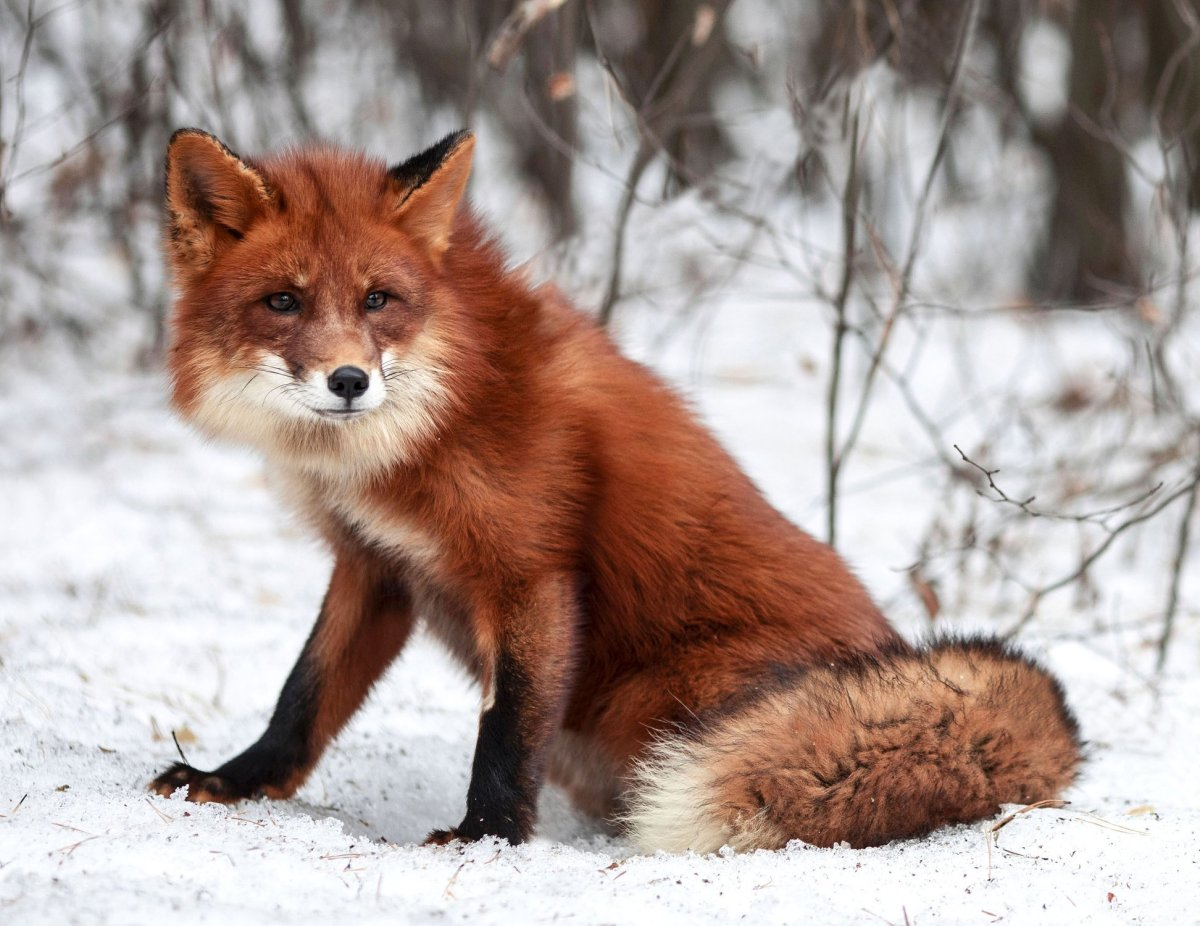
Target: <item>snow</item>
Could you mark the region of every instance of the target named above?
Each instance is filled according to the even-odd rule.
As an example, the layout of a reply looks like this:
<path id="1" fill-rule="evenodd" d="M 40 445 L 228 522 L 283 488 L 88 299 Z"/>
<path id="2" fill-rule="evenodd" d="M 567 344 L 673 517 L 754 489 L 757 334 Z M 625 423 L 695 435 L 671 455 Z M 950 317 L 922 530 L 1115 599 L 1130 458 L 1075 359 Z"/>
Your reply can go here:
<path id="1" fill-rule="evenodd" d="M 10 362 L 0 375 L 3 501 L 0 536 L 0 820 L 0 921 L 25 924 L 174 921 L 231 923 L 361 921 L 583 922 L 944 923 L 1193 922 L 1200 898 L 1200 804 L 1194 786 L 1200 719 L 1196 621 L 1184 619 L 1164 678 L 1150 675 L 1146 625 L 1096 620 L 1090 632 L 1068 608 L 1034 624 L 1027 643 L 1062 677 L 1090 744 L 1088 765 L 1066 808 L 1012 809 L 1010 822 L 948 828 L 923 839 L 862 851 L 794 845 L 775 854 L 638 857 L 622 839 L 573 811 L 560 793 L 546 789 L 537 839 L 526 845 L 419 846 L 425 832 L 460 818 L 470 761 L 479 695 L 428 639 L 413 642 L 295 800 L 223 807 L 150 797 L 144 783 L 174 758 L 173 729 L 189 759 L 202 766 L 219 763 L 257 737 L 317 608 L 329 567 L 326 556 L 278 507 L 253 456 L 204 444 L 170 415 L 162 373 L 124 374 L 62 363 L 51 389 Z M 721 373 L 747 361 L 733 340 L 728 354 L 712 349 L 696 396 L 701 410 L 783 507 L 815 527 L 819 446 L 807 434 L 778 441 L 786 417 L 819 396 L 820 376 L 807 386 L 777 378 L 750 383 Z M 886 483 L 849 504 L 844 545 L 863 573 L 881 597 L 889 597 L 914 504 L 912 493 Z M 907 451 L 873 430 L 873 468 L 884 471 Z M 808 483 L 807 517 L 794 484 Z M 758 350 L 773 351 L 779 340 L 762 337 Z M 1136 557 L 1124 561 L 1133 574 L 1147 565 Z"/>
<path id="2" fill-rule="evenodd" d="M 461 818 L 477 721 L 478 693 L 429 639 L 415 639 L 294 800 L 224 807 L 151 797 L 144 785 L 177 756 L 172 730 L 192 763 L 211 768 L 257 738 L 315 615 L 331 564 L 270 493 L 260 462 L 241 450 L 205 445 L 168 411 L 163 371 L 123 372 L 108 350 L 133 355 L 146 320 L 125 312 L 125 272 L 101 224 L 45 224 L 29 247 L 57 259 L 53 294 L 28 274 L 0 267 L 0 297 L 10 320 L 55 308 L 104 320 L 90 353 L 54 343 L 0 350 L 0 749 L 0 923 L 313 922 L 632 923 L 1200 923 L 1200 755 L 1200 636 L 1193 555 L 1186 565 L 1177 633 L 1163 674 L 1153 670 L 1178 516 L 1157 518 L 1112 547 L 1085 594 L 1048 596 L 1020 640 L 1060 676 L 1089 743 L 1089 760 L 1065 808 L 1010 808 L 1002 817 L 875 849 L 792 847 L 772 854 L 644 857 L 547 788 L 536 839 L 526 845 L 419 846 L 424 834 Z M 885 374 L 844 477 L 838 546 L 911 638 L 929 629 L 906 578 L 917 548 L 941 529 L 995 526 L 1006 510 L 961 490 L 940 462 L 956 442 L 994 468 L 1014 499 L 1036 494 L 1051 509 L 1085 510 L 1125 468 L 1163 446 L 1163 423 L 1136 389 L 1121 410 L 1105 410 L 1104 396 L 1146 381 L 1140 341 L 1106 316 L 966 310 L 1009 304 L 1036 233 L 1045 183 L 1029 150 L 977 125 L 956 164 L 970 196 L 938 202 L 914 283 L 923 309 L 898 330 L 887 359 L 941 430 L 934 440 Z M 830 310 L 817 291 L 839 272 L 838 204 L 784 195 L 797 133 L 783 105 L 754 116 L 751 102 L 731 100 L 746 110 L 741 207 L 764 218 L 765 235 L 694 192 L 664 208 L 640 199 L 633 211 L 617 331 L 626 349 L 677 383 L 775 503 L 809 531 L 824 532 L 823 458 Z M 585 234 L 570 253 L 543 252 L 537 205 L 515 185 L 500 135 L 482 115 L 474 190 L 510 248 L 594 306 L 606 280 L 612 221 L 633 142 L 630 126 L 595 67 L 578 73 L 585 147 L 577 168 Z M 324 132 L 396 157 L 452 128 L 447 112 L 424 116 L 411 86 L 337 96 L 333 79 L 308 86 Z M 909 113 L 885 98 L 868 112 L 874 182 L 890 200 L 881 236 L 901 256 L 937 113 L 905 126 Z M 1023 605 L 1019 584 L 947 542 L 928 564 L 952 628 L 1009 629 Z M 1051 580 L 1073 566 L 1099 527 L 1039 519 L 1001 533 L 1026 582 Z M 1022 53 L 1040 90 L 1061 83 L 1062 38 L 1041 26 Z M 250 129 L 252 100 L 234 97 L 223 121 L 202 101 L 175 100 L 182 122 Z M 64 131 L 38 109 L 21 161 L 33 166 L 58 154 Z M 1196 331 L 1174 338 L 1174 371 L 1195 380 L 1200 339 Z M 1096 399 L 1086 414 L 1056 418 L 1053 405 L 1066 382 Z M 858 343 L 849 357 L 842 437 L 868 353 Z M 734 25 L 758 35 L 772 22 L 738 3 Z M 350 44 L 324 65 L 341 75 L 366 52 Z M 39 188 L 13 186 L 15 208 L 37 212 Z M 1162 467 L 1168 493 L 1186 474 L 1187 459 Z M 1079 486 L 1079 496 L 1051 497 L 1066 475 Z M 652 168 L 642 191 L 663 186 Z M 857 326 L 877 335 L 865 310 Z M 37 91 L 47 113 L 57 96 Z M 138 268 L 152 282 L 158 262 Z"/>

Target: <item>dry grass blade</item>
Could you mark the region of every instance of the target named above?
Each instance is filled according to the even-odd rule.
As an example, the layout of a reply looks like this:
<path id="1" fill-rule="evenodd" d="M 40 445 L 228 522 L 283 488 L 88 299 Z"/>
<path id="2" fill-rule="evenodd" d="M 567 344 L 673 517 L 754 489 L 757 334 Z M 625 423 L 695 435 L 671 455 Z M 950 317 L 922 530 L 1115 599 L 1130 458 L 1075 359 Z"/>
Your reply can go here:
<path id="1" fill-rule="evenodd" d="M 1048 799 L 1025 806 L 1004 816 L 990 827 L 988 832 L 993 834 L 1006 826 L 1018 817 L 1037 809 L 1054 808 L 1059 809 L 1067 807 L 1070 802 L 1054 799 Z"/>
<path id="2" fill-rule="evenodd" d="M 174 818 L 157 807 L 154 804 L 149 798 L 145 798 L 146 802 L 155 813 L 165 822 L 173 822 Z"/>

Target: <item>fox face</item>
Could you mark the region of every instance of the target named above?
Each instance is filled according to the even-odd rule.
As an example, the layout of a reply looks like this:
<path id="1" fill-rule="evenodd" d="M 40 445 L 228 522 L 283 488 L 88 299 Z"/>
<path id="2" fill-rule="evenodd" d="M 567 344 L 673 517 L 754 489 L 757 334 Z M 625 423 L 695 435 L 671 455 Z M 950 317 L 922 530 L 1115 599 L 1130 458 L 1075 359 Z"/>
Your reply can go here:
<path id="1" fill-rule="evenodd" d="M 167 160 L 167 254 L 177 292 L 170 357 L 174 402 L 183 414 L 209 434 L 235 440 L 313 468 L 369 472 L 408 456 L 435 434 L 454 387 L 454 331 L 462 326 L 460 300 L 442 271 L 457 208 L 469 173 L 474 137 L 462 131 L 393 169 L 367 158 L 317 149 L 286 154 L 260 164 L 244 161 L 209 134 L 184 129 L 173 137 Z"/>

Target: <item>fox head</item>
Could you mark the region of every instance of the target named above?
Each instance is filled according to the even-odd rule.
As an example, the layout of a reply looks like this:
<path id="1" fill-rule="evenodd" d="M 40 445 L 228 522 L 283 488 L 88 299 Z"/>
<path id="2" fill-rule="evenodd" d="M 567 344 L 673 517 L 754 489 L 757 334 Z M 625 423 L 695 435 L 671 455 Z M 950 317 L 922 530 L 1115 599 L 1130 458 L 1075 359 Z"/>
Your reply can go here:
<path id="1" fill-rule="evenodd" d="M 208 434 L 232 439 L 317 469 L 371 470 L 405 458 L 437 432 L 440 414 L 452 391 L 455 310 L 462 302 L 445 267 L 471 165 L 475 138 L 467 131 L 454 133 L 422 153 L 390 168 L 361 154 L 322 148 L 294 151 L 258 161 L 240 158 L 211 134 L 185 128 L 171 138 L 166 165 L 166 253 L 176 291 L 170 354 L 174 404 Z"/>

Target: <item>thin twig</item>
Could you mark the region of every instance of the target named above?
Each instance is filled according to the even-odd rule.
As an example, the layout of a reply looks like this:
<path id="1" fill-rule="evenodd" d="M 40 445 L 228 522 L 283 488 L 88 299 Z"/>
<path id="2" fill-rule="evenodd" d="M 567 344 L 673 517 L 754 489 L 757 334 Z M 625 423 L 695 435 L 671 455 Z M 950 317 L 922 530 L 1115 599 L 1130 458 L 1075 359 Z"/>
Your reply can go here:
<path id="1" fill-rule="evenodd" d="M 7 209 L 4 203 L 7 190 L 12 180 L 23 135 L 26 117 L 26 104 L 25 83 L 35 32 L 42 19 L 34 17 L 35 0 L 28 0 L 26 12 L 26 29 L 17 73 L 15 79 L 15 89 L 17 113 L 11 139 L 7 146 L 0 146 L 0 155 L 4 155 L 4 148 L 7 147 L 7 159 L 0 171 L 0 224 L 7 222 Z"/>
<path id="2" fill-rule="evenodd" d="M 1174 629 L 1179 602 L 1179 592 L 1184 563 L 1190 546 L 1190 525 L 1195 508 L 1200 481 L 1200 469 L 1188 492 L 1186 505 L 1180 521 L 1177 536 L 1176 548 L 1166 609 L 1164 615 L 1162 633 L 1158 642 L 1156 661 L 1156 672 L 1162 674 Z"/>
<path id="3" fill-rule="evenodd" d="M 517 4 L 501 24 L 489 45 L 486 57 L 488 65 L 496 71 L 503 72 L 519 48 L 528 32 L 546 16 L 563 5 L 567 0 L 524 0 Z"/>
<path id="4" fill-rule="evenodd" d="M 864 380 L 857 407 L 848 434 L 837 455 L 839 464 L 852 452 L 858 441 L 874 391 L 874 383 L 898 320 L 906 308 L 912 277 L 920 247 L 932 188 L 947 149 L 950 127 L 957 112 L 960 97 L 966 53 L 974 38 L 979 14 L 979 0 L 973 0 L 963 16 L 955 52 L 953 67 L 942 116 L 937 144 L 923 183 L 916 205 L 907 254 L 895 286 L 891 309 L 885 319 L 881 333 Z"/>
<path id="5" fill-rule="evenodd" d="M 689 45 L 698 46 L 708 44 L 715 24 L 728 7 L 728 0 L 707 12 L 705 29 L 697 30 L 695 25 L 681 34 L 652 79 L 643 99 L 636 101 L 609 58 L 600 39 L 592 0 L 586 0 L 584 10 L 592 35 L 596 60 L 632 113 L 639 132 L 639 145 L 630 166 L 615 225 L 609 281 L 598 314 L 599 324 L 607 326 L 619 298 L 625 235 L 629 214 L 636 197 L 636 185 L 658 152 L 666 152 L 674 170 L 678 163 L 670 154 L 662 135 L 679 126 L 683 108 L 694 89 L 694 82 L 706 67 L 706 59 L 695 54 L 676 69 L 676 65 Z M 659 93 L 670 75 L 673 79 L 666 91 Z M 692 182 L 697 180 L 685 171 L 680 172 Z M 661 123 L 667 124 L 667 132 L 655 127 Z"/>
<path id="6" fill-rule="evenodd" d="M 1025 612 L 1015 625 L 1002 635 L 1007 638 L 1011 638 L 1020 632 L 1034 617 L 1038 607 L 1045 597 L 1081 579 L 1098 559 L 1103 556 L 1118 538 L 1131 528 L 1153 518 L 1178 499 L 1188 495 L 1195 496 L 1200 478 L 1199 472 L 1188 484 L 1160 499 L 1158 504 L 1116 526 L 1099 546 L 1083 559 L 1077 568 L 1057 580 L 1044 585 L 1033 592 Z"/>
<path id="7" fill-rule="evenodd" d="M 843 457 L 837 450 L 837 428 L 841 375 L 844 357 L 844 344 L 847 331 L 847 309 L 849 296 L 853 285 L 857 248 L 857 214 L 862 185 L 859 170 L 859 142 L 860 112 L 857 104 L 850 119 L 850 158 L 842 199 L 842 230 L 843 242 L 842 271 L 838 291 L 834 299 L 834 327 L 830 376 L 827 395 L 826 413 L 827 541 L 832 547 L 836 545 L 838 485 Z M 846 93 L 844 117 L 849 114 L 851 93 Z"/>
<path id="8" fill-rule="evenodd" d="M 646 167 L 652 162 L 653 150 L 643 140 L 639 145 L 629 168 L 616 218 L 610 255 L 609 276 L 604 296 L 598 310 L 598 321 L 601 326 L 607 326 L 611 319 L 614 307 L 620 296 L 624 249 L 628 222 L 636 196 L 637 187 Z"/>
<path id="9" fill-rule="evenodd" d="M 1023 500 L 1011 498 L 995 481 L 993 477 L 999 473 L 998 469 L 989 470 L 967 456 L 958 445 L 954 443 L 953 448 L 957 451 L 963 461 L 979 472 L 987 479 L 988 487 L 997 494 L 993 501 L 1011 505 L 1030 517 L 1058 521 L 1067 521 L 1083 523 L 1100 523 L 1113 514 L 1141 505 L 1160 491 L 1163 486 L 1163 482 L 1158 482 L 1131 500 L 1096 511 L 1079 514 L 1069 514 L 1058 512 L 1052 512 L 1032 507 L 1032 503 L 1037 499 L 1035 495 Z"/>

